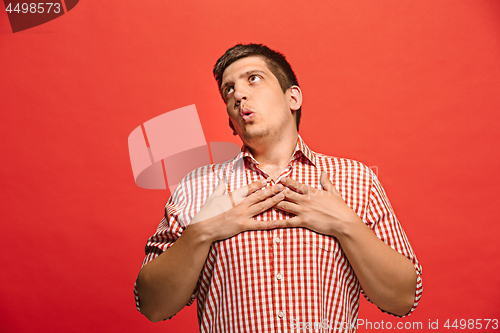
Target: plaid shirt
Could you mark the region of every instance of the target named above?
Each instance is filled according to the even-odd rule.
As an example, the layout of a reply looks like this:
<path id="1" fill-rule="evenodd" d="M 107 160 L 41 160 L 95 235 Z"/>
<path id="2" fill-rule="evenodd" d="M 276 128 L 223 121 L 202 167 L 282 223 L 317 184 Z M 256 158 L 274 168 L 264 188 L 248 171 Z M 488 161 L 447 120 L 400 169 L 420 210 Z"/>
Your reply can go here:
<path id="1" fill-rule="evenodd" d="M 285 228 L 280 229 L 244 232 L 225 240 L 213 243 L 199 278 L 197 287 L 188 305 L 197 297 L 198 315 L 201 332 L 321 332 L 355 332 L 361 287 L 337 239 L 302 228 Z M 422 292 L 421 267 L 379 181 L 371 169 L 359 162 L 347 159 L 332 157 L 312 152 L 299 135 L 295 151 L 288 165 L 277 181 L 285 176 L 312 187 L 321 189 L 320 180 L 321 171 L 325 171 L 349 207 L 353 209 L 381 240 L 408 258 L 413 264 L 417 273 L 417 286 L 413 308 L 408 315 L 416 308 Z M 183 231 L 217 186 L 219 179 L 224 179 L 229 191 L 269 176 L 258 167 L 258 163 L 244 147 L 235 158 L 221 164 L 203 166 L 189 173 L 181 182 L 166 204 L 166 213 L 155 233 L 147 242 L 144 265 L 169 248 L 181 236 Z M 291 214 L 275 209 L 270 209 L 254 218 L 263 221 L 289 218 Z M 139 310 L 139 298 L 135 292 L 137 306 Z"/>

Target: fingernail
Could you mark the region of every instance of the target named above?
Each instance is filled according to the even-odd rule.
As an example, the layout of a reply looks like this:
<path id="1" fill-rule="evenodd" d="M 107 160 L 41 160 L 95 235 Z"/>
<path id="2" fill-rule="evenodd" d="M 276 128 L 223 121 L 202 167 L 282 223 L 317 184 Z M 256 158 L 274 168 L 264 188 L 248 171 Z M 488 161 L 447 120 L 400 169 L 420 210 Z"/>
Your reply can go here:
<path id="1" fill-rule="evenodd" d="M 267 183 L 268 183 L 272 181 L 272 179 L 273 178 L 269 177 L 266 179 Z"/>
<path id="2" fill-rule="evenodd" d="M 263 185 L 266 185 L 268 181 L 266 180 L 268 179 L 262 179 L 261 182 Z"/>
<path id="3" fill-rule="evenodd" d="M 281 180 L 281 182 L 285 183 L 286 181 L 286 177 L 283 177 Z"/>
<path id="4" fill-rule="evenodd" d="M 284 188 L 282 184 L 277 184 L 276 187 L 277 190 L 280 191 Z"/>

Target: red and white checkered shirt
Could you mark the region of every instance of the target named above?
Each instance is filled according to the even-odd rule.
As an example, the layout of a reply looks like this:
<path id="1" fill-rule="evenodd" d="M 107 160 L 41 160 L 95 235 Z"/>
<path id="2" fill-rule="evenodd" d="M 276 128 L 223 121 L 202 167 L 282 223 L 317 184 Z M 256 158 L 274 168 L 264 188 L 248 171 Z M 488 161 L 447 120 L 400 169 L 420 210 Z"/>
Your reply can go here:
<path id="1" fill-rule="evenodd" d="M 189 306 L 197 296 L 198 315 L 201 332 L 335 332 L 355 332 L 361 288 L 355 274 L 335 237 L 323 235 L 304 228 L 285 228 L 271 230 L 243 232 L 226 240 L 213 242 Z M 353 209 L 381 240 L 408 258 L 413 264 L 417 273 L 417 286 L 413 308 L 408 315 L 416 308 L 422 292 L 421 267 L 379 181 L 371 169 L 357 161 L 323 155 L 311 151 L 299 135 L 296 149 L 288 165 L 279 178 L 286 176 L 317 189 L 321 189 L 320 180 L 321 171 L 325 171 L 348 205 Z M 258 163 L 247 150 L 243 149 L 234 159 L 221 164 L 204 166 L 189 173 L 181 182 L 166 204 L 166 213 L 156 232 L 147 242 L 144 265 L 169 248 L 181 235 L 189 223 L 218 185 L 219 179 L 223 179 L 231 191 L 269 176 L 258 167 Z M 289 218 L 290 214 L 279 210 L 271 209 L 254 218 L 263 221 Z M 139 310 L 139 299 L 135 292 L 137 306 Z"/>

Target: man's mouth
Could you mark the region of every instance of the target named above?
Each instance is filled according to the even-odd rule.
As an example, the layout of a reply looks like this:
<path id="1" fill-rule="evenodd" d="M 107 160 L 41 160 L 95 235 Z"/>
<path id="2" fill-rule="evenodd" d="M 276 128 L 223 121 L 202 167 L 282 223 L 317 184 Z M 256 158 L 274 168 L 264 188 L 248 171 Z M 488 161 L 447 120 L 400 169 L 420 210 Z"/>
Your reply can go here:
<path id="1" fill-rule="evenodd" d="M 248 108 L 247 107 L 243 107 L 240 111 L 240 115 L 241 117 L 245 123 L 251 121 L 252 117 L 253 119 L 254 112 Z"/>

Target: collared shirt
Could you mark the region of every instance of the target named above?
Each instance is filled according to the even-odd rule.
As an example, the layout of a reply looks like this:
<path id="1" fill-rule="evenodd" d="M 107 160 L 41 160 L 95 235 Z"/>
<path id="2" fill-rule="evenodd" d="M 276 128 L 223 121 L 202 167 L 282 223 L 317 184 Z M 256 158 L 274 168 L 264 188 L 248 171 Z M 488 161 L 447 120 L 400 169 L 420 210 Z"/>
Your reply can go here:
<path id="1" fill-rule="evenodd" d="M 271 230 L 247 231 L 225 240 L 214 242 L 211 247 L 196 288 L 188 305 L 197 297 L 198 315 L 201 332 L 344 332 L 355 332 L 361 287 L 351 266 L 335 237 L 325 235 L 303 228 L 284 228 Z M 408 315 L 416 308 L 422 292 L 421 267 L 379 181 L 370 168 L 357 161 L 327 156 L 311 151 L 299 135 L 296 148 L 286 168 L 276 181 L 288 177 L 314 188 L 321 189 L 320 179 L 321 171 L 325 171 L 349 207 L 353 209 L 378 238 L 408 258 L 416 268 L 417 282 L 414 304 Z M 165 216 L 158 227 L 156 233 L 147 241 L 144 265 L 169 248 L 182 234 L 189 223 L 218 185 L 219 179 L 223 179 L 231 191 L 269 176 L 259 168 L 259 164 L 245 148 L 233 159 L 221 164 L 204 166 L 189 173 L 181 182 L 166 204 Z M 270 209 L 254 218 L 263 221 L 289 218 L 292 214 L 276 209 Z M 137 306 L 139 310 L 139 299 L 135 291 Z"/>

